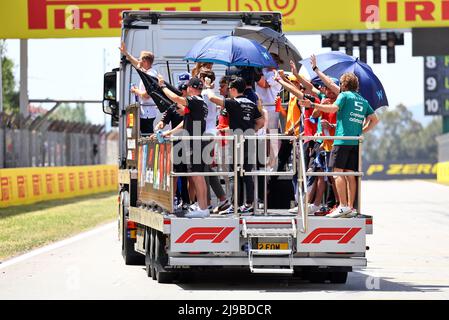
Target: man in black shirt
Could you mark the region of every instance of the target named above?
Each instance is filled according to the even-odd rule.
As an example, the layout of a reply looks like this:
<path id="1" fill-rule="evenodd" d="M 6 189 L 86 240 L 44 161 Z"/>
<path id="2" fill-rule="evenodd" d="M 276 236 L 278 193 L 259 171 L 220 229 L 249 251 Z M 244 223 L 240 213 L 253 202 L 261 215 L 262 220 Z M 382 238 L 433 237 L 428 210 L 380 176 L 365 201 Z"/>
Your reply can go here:
<path id="1" fill-rule="evenodd" d="M 265 120 L 254 102 L 250 101 L 244 94 L 246 84 L 244 80 L 239 77 L 229 83 L 229 93 L 231 98 L 222 99 L 209 92 L 209 99 L 214 103 L 226 109 L 229 116 L 229 128 L 238 134 L 255 134 L 255 132 L 264 126 Z M 243 203 L 243 183 L 245 184 L 246 194 L 246 203 L 239 207 L 239 211 L 243 214 L 252 214 L 253 212 L 252 204 L 254 200 L 254 183 L 252 177 L 246 176 L 242 179 L 239 175 L 239 180 L 238 182 L 240 191 L 238 199 L 240 203 Z M 243 167 L 245 171 L 252 171 L 252 164 L 249 164 L 248 160 L 249 156 L 248 143 L 246 143 L 244 149 L 244 160 Z M 231 208 L 225 213 L 232 213 L 233 208 Z"/>
<path id="2" fill-rule="evenodd" d="M 182 128 L 187 132 L 189 136 L 202 136 L 206 128 L 206 120 L 208 111 L 207 106 L 201 96 L 201 92 L 203 88 L 202 82 L 197 78 L 192 78 L 189 82 L 187 88 L 187 97 L 180 97 L 167 88 L 163 78 L 159 74 L 159 84 L 164 94 L 171 100 L 177 104 L 178 113 L 184 116 Z M 197 176 L 192 178 L 198 201 L 198 207 L 186 214 L 185 217 L 198 218 L 209 216 L 209 211 L 207 207 L 207 188 L 204 176 Z M 202 157 L 202 145 L 201 141 L 197 140 L 191 143 L 189 148 L 190 163 L 188 166 L 188 172 L 204 172 L 204 163 Z M 170 132 L 174 132 L 181 127 L 179 126 Z"/>

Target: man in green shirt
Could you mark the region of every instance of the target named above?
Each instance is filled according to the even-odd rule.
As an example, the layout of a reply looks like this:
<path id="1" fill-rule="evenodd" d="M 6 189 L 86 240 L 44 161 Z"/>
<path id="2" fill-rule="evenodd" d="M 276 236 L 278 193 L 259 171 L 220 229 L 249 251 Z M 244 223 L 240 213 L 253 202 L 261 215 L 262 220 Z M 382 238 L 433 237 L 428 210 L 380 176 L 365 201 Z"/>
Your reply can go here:
<path id="1" fill-rule="evenodd" d="M 345 73 L 340 79 L 340 92 L 334 104 L 330 105 L 315 104 L 306 99 L 300 102 L 303 107 L 316 109 L 323 112 L 330 113 L 337 112 L 337 124 L 335 136 L 360 136 L 375 127 L 379 121 L 377 116 L 367 101 L 358 93 L 359 83 L 357 76 L 353 73 Z M 351 172 L 358 171 L 358 165 L 359 153 L 358 140 L 335 140 L 330 159 L 330 167 L 333 167 L 333 172 Z M 353 208 L 357 186 L 355 176 L 336 176 L 336 186 L 339 197 L 340 203 L 339 207 L 327 216 L 331 218 L 348 217 L 353 217 L 358 213 Z"/>

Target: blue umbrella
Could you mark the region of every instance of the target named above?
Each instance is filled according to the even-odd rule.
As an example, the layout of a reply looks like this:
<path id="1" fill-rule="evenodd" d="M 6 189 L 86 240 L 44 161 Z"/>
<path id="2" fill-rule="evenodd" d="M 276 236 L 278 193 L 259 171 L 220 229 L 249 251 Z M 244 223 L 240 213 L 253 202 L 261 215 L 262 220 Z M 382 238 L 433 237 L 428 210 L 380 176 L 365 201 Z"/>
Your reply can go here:
<path id="1" fill-rule="evenodd" d="M 323 87 L 326 85 L 324 83 L 318 76 L 316 77 L 311 80 L 312 84 L 316 84 Z M 331 81 L 332 81 L 337 85 L 339 86 L 340 84 L 338 79 L 333 77 L 330 77 Z"/>
<path id="2" fill-rule="evenodd" d="M 241 66 L 262 68 L 269 67 L 277 67 L 277 65 L 268 51 L 256 41 L 236 36 L 222 35 L 217 36 L 212 36 L 204 38 L 194 45 L 192 49 L 188 52 L 184 58 L 186 60 L 197 62 L 205 62 L 221 64 L 228 66 Z"/>
<path id="3" fill-rule="evenodd" d="M 369 65 L 362 62 L 357 58 L 347 55 L 342 52 L 335 51 L 328 53 L 316 55 L 318 67 L 327 75 L 331 77 L 340 78 L 344 73 L 349 72 L 355 73 L 359 80 L 360 89 L 359 90 L 360 94 L 370 103 L 371 107 L 375 110 L 381 107 L 388 106 L 388 100 L 382 84 Z M 317 78 L 316 74 L 312 69 L 310 62 L 310 57 L 299 62 L 305 67 L 312 78 Z"/>

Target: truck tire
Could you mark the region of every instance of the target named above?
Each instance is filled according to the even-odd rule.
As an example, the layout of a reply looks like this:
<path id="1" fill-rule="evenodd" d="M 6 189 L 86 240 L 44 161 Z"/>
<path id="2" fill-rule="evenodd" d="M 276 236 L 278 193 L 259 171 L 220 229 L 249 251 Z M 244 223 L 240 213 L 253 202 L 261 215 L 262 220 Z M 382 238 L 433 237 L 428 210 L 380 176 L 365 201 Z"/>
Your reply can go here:
<path id="1" fill-rule="evenodd" d="M 157 276 L 155 266 L 155 256 L 156 238 L 157 230 L 153 229 L 151 229 L 151 235 L 150 233 L 151 238 L 150 238 L 152 243 L 151 250 L 151 265 L 150 274 L 153 280 L 157 280 Z"/>
<path id="2" fill-rule="evenodd" d="M 155 253 L 154 258 L 155 276 L 158 283 L 171 283 L 174 278 L 174 273 L 166 270 L 165 268 L 168 263 L 168 256 L 165 250 L 165 236 L 160 232 L 156 230 L 155 237 Z"/>
<path id="3" fill-rule="evenodd" d="M 321 284 L 327 282 L 325 281 L 329 279 L 329 273 L 327 272 L 312 271 L 307 273 L 307 279 L 312 283 L 317 284 Z"/>
<path id="4" fill-rule="evenodd" d="M 345 272 L 331 272 L 330 275 L 330 282 L 334 284 L 345 284 L 347 280 L 348 273 L 347 271 Z"/>
<path id="5" fill-rule="evenodd" d="M 135 251 L 134 246 L 136 240 L 130 239 L 127 236 L 128 231 L 127 229 L 129 214 L 129 193 L 126 191 L 121 193 L 121 201 L 120 205 L 121 209 L 121 218 L 123 222 L 122 245 L 122 255 L 124 259 L 126 265 L 144 265 L 145 261 L 145 257 L 141 254 Z"/>
<path id="6" fill-rule="evenodd" d="M 148 228 L 148 227 L 144 230 L 146 230 L 146 234 L 145 236 L 146 240 L 145 247 L 145 264 L 147 276 L 153 278 L 155 277 L 154 266 L 154 243 L 155 245 L 154 236 L 154 229 Z"/>

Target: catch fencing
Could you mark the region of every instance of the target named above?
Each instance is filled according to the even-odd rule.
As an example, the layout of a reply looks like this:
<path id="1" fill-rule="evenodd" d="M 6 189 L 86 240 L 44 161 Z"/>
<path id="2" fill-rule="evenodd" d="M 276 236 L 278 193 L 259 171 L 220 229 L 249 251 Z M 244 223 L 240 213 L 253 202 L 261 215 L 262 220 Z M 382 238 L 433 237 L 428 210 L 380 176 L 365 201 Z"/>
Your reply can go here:
<path id="1" fill-rule="evenodd" d="M 118 135 L 117 131 L 106 132 L 104 125 L 96 125 L 56 120 L 48 120 L 43 117 L 31 118 L 33 117 L 24 118 L 19 115 L 10 115 L 0 112 L 0 168 L 39 167 L 71 166 L 109 164 L 118 164 Z"/>

